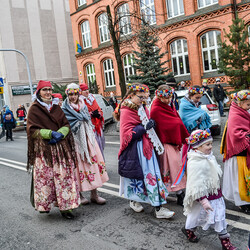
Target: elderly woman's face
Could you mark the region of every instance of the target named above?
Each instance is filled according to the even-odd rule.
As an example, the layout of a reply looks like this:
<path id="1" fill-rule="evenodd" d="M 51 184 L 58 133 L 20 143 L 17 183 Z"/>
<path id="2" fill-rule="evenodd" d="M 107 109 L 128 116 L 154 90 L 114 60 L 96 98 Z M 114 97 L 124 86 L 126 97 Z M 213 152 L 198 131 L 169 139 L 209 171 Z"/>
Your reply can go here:
<path id="1" fill-rule="evenodd" d="M 139 106 L 145 101 L 148 99 L 146 98 L 148 98 L 146 93 L 142 92 L 136 92 L 136 93 L 130 96 L 130 99 L 131 101 Z"/>
<path id="2" fill-rule="evenodd" d="M 189 98 L 195 103 L 197 103 L 201 100 L 202 94 L 195 94 Z"/>
<path id="3" fill-rule="evenodd" d="M 50 100 L 52 96 L 52 88 L 50 87 L 45 87 L 40 90 L 40 95 L 43 99 L 47 99 Z"/>
<path id="4" fill-rule="evenodd" d="M 70 102 L 76 104 L 78 103 L 79 97 L 78 93 L 70 93 L 68 96 Z"/>

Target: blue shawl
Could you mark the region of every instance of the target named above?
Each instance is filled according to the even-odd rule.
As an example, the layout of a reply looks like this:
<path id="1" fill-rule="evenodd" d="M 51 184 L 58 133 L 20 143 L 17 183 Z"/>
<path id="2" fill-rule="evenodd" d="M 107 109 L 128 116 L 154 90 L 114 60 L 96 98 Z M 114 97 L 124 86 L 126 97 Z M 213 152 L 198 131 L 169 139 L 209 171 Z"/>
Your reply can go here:
<path id="1" fill-rule="evenodd" d="M 77 133 L 79 129 L 82 124 L 83 123 L 78 121 L 87 121 L 91 119 L 89 114 L 88 109 L 86 105 L 83 106 L 85 107 L 81 109 L 80 112 L 76 112 L 69 104 L 69 101 L 67 97 L 62 104 L 62 109 L 70 125 L 72 131 L 75 135 Z"/>
<path id="2" fill-rule="evenodd" d="M 197 107 L 189 101 L 185 97 L 181 99 L 181 101 L 179 109 L 179 114 L 185 126 L 189 132 L 190 133 L 195 129 L 201 129 L 203 130 L 211 127 L 212 125 L 210 121 L 210 117 L 205 111 L 200 108 L 202 107 Z M 201 118 L 200 121 L 197 122 L 197 121 L 200 117 Z"/>

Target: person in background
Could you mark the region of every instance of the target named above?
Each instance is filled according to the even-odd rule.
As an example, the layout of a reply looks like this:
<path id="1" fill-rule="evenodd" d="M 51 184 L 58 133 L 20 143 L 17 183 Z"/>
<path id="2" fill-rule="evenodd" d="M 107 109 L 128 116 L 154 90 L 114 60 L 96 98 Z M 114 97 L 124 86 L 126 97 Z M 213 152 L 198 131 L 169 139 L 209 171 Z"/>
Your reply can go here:
<path id="1" fill-rule="evenodd" d="M 227 97 L 225 93 L 223 88 L 220 83 L 220 78 L 216 78 L 216 82 L 213 90 L 213 94 L 216 101 L 218 102 L 220 114 L 221 117 L 225 117 L 224 112 L 224 104 L 223 102 L 224 98 L 228 98 Z"/>
<path id="2" fill-rule="evenodd" d="M 203 79 L 202 84 L 202 86 L 209 95 L 212 99 L 212 92 L 207 83 L 207 79 Z"/>
<path id="3" fill-rule="evenodd" d="M 228 200 L 232 202 L 239 207 L 241 211 L 247 214 L 250 214 L 250 124 L 250 90 L 242 90 L 235 95 L 230 107 L 227 125 L 225 127 L 222 139 L 221 147 L 221 151 L 224 155 L 224 166 L 223 187 L 222 189 L 224 197 Z"/>
<path id="4" fill-rule="evenodd" d="M 230 241 L 230 236 L 227 230 L 227 223 L 225 219 L 225 211 L 226 209 L 220 186 L 220 178 L 222 175 L 222 171 L 215 158 L 212 151 L 212 141 L 213 141 L 210 130 L 197 130 L 193 131 L 187 141 L 187 143 L 191 146 L 191 150 L 188 152 L 187 171 L 187 176 L 186 193 L 184 201 L 184 215 L 187 216 L 185 227 L 182 228 L 182 231 L 190 242 L 195 243 L 199 240 L 195 233 L 196 227 L 202 227 L 203 230 L 208 230 L 211 226 L 218 235 L 223 250 L 235 250 L 235 248 Z"/>
<path id="5" fill-rule="evenodd" d="M 16 114 L 20 121 L 23 121 L 26 115 L 24 109 L 23 110 L 22 105 L 18 105 L 18 109 L 16 110 Z"/>
<path id="6" fill-rule="evenodd" d="M 51 95 L 55 98 L 58 98 L 59 100 L 59 106 L 61 107 L 63 102 L 63 98 L 61 94 L 59 93 L 54 93 Z"/>
<path id="7" fill-rule="evenodd" d="M 93 95 L 94 94 L 89 93 L 89 89 L 87 84 L 81 84 L 80 87 L 81 91 L 81 95 L 83 96 L 85 104 L 86 104 L 91 117 L 92 124 L 94 125 L 94 130 L 96 138 L 104 159 L 105 159 L 104 155 L 105 139 L 103 131 L 104 123 L 103 111 L 102 111 L 95 98 Z"/>
<path id="8" fill-rule="evenodd" d="M 81 203 L 84 205 L 90 203 L 81 193 L 87 191 L 91 191 L 90 201 L 101 205 L 106 203 L 106 200 L 97 194 L 97 188 L 101 187 L 104 183 L 108 181 L 108 175 L 106 169 L 104 160 L 94 134 L 93 127 L 88 109 L 84 101 L 83 97 L 80 93 L 80 86 L 74 83 L 72 83 L 67 86 L 66 91 L 67 97 L 63 103 L 62 109 L 66 116 L 70 124 L 73 133 L 75 144 L 76 152 L 78 163 L 76 171 L 78 183 L 80 189 Z"/>
<path id="9" fill-rule="evenodd" d="M 113 108 L 115 110 L 117 106 L 117 101 L 116 97 L 115 97 L 113 92 L 110 92 L 110 96 L 109 103 Z"/>
<path id="10" fill-rule="evenodd" d="M 181 81 L 179 85 L 178 90 L 185 90 L 186 89 L 185 86 L 185 81 Z"/>
<path id="11" fill-rule="evenodd" d="M 13 136 L 13 134 L 12 129 L 16 127 L 16 121 L 14 117 L 13 113 L 9 108 L 7 105 L 6 110 L 3 116 L 3 125 L 6 131 L 6 140 L 7 142 L 10 138 L 11 141 L 14 141 Z"/>
<path id="12" fill-rule="evenodd" d="M 75 218 L 71 210 L 77 208 L 80 204 L 80 197 L 75 173 L 77 165 L 77 159 L 75 151 L 74 139 L 68 122 L 63 111 L 58 105 L 59 101 L 57 98 L 52 98 L 52 86 L 50 81 L 41 81 L 38 83 L 36 92 L 33 99 L 34 101 L 28 112 L 27 123 L 28 151 L 28 156 L 27 171 L 33 167 L 32 173 L 31 196 L 31 202 L 35 209 L 41 213 L 49 213 L 53 206 L 57 206 L 60 210 L 62 216 L 67 219 Z"/>
<path id="13" fill-rule="evenodd" d="M 1 122 L 0 120 L 1 124 L 2 131 L 0 135 L 0 139 L 4 137 L 5 135 L 5 129 L 3 121 L 3 116 L 6 111 L 6 109 L 7 105 L 4 105 L 1 111 L 0 116 Z"/>

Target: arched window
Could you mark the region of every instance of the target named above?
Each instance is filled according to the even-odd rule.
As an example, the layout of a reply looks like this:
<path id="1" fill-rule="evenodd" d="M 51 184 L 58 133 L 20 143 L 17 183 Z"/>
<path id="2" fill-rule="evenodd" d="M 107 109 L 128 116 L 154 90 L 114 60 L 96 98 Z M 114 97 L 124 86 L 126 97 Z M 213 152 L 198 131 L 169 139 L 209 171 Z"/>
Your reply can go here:
<path id="1" fill-rule="evenodd" d="M 221 35 L 222 34 L 218 31 L 209 31 L 201 36 L 201 47 L 202 51 L 203 65 L 204 71 L 212 71 L 217 69 L 217 65 L 219 58 L 218 53 L 219 43 L 219 39 Z"/>
<path id="2" fill-rule="evenodd" d="M 155 8 L 154 4 L 154 0 L 140 0 L 140 4 L 141 14 L 142 18 L 144 18 L 146 22 L 147 22 L 152 25 L 152 24 L 156 24 Z"/>
<path id="3" fill-rule="evenodd" d="M 113 61 L 110 59 L 108 59 L 103 62 L 104 74 L 106 87 L 108 87 L 115 86 L 114 71 L 113 65 Z"/>
<path id="4" fill-rule="evenodd" d="M 126 35 L 131 33 L 132 31 L 130 19 L 129 7 L 127 3 L 124 4 L 118 7 L 117 12 L 117 13 L 119 20 L 119 27 L 121 35 Z"/>
<path id="5" fill-rule="evenodd" d="M 102 13 L 98 18 L 99 33 L 100 37 L 100 42 L 102 43 L 110 40 L 110 35 L 108 29 L 108 18 L 106 13 Z"/>
<path id="6" fill-rule="evenodd" d="M 135 74 L 135 70 L 133 66 L 133 58 L 134 58 L 133 54 L 126 54 L 123 58 L 124 71 L 125 75 L 125 81 L 128 82 L 129 80 L 129 76 L 133 75 Z"/>
<path id="7" fill-rule="evenodd" d="M 86 0 L 78 0 L 78 7 L 80 7 L 82 5 L 86 4 Z"/>
<path id="8" fill-rule="evenodd" d="M 218 0 L 198 0 L 198 7 L 201 8 L 214 4 L 218 3 Z"/>
<path id="9" fill-rule="evenodd" d="M 87 80 L 88 84 L 93 83 L 96 79 L 95 69 L 94 64 L 88 64 L 86 67 Z"/>
<path id="10" fill-rule="evenodd" d="M 91 37 L 90 32 L 89 21 L 85 21 L 81 24 L 82 38 L 83 44 L 83 48 L 88 48 L 92 46 L 91 43 Z"/>
<path id="11" fill-rule="evenodd" d="M 170 44 L 171 56 L 172 64 L 172 68 L 174 75 L 178 76 L 181 75 L 186 75 L 190 73 L 189 65 L 188 52 L 187 41 L 184 39 L 178 39 Z"/>
<path id="12" fill-rule="evenodd" d="M 168 17 L 169 18 L 171 18 L 176 16 L 183 15 L 184 13 L 184 9 L 183 0 L 167 0 L 166 5 L 167 3 Z"/>

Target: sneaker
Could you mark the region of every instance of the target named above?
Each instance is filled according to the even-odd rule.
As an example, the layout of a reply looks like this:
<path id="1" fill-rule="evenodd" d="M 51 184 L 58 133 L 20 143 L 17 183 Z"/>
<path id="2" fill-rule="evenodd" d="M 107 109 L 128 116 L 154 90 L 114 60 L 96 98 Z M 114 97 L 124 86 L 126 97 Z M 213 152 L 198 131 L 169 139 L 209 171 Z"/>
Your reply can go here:
<path id="1" fill-rule="evenodd" d="M 155 208 L 155 214 L 156 218 L 163 218 L 167 219 L 170 218 L 174 216 L 175 212 L 169 210 L 169 209 L 163 207 L 162 206 L 158 212 Z"/>
<path id="2" fill-rule="evenodd" d="M 131 208 L 136 212 L 138 213 L 143 211 L 143 206 L 138 202 L 134 201 L 130 201 L 130 208 Z"/>

